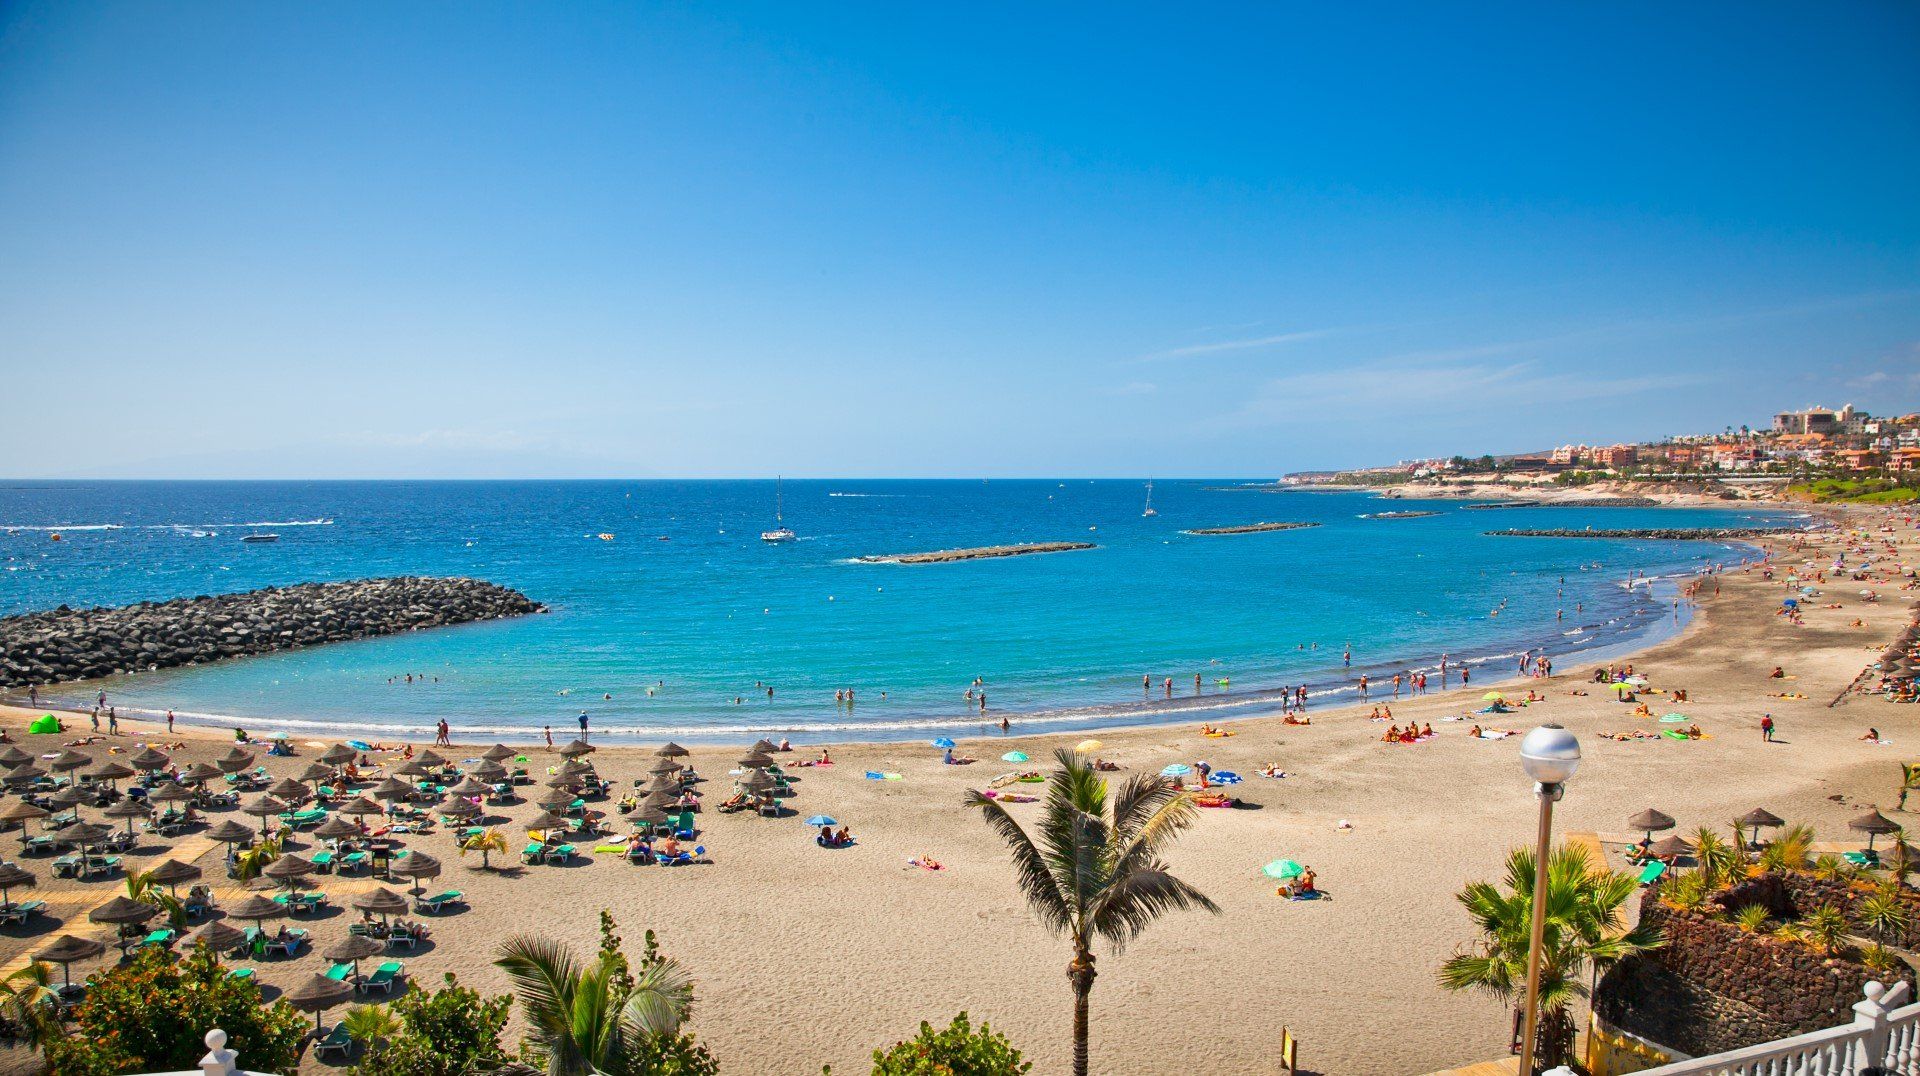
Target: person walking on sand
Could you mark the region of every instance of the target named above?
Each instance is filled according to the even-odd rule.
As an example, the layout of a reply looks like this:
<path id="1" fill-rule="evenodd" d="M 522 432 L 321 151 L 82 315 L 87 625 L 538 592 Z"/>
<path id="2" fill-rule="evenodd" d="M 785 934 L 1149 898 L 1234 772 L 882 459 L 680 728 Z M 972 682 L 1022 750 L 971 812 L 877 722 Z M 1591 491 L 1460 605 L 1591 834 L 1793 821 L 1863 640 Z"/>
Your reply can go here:
<path id="1" fill-rule="evenodd" d="M 116 707 L 109 706 L 108 709 L 108 731 L 110 736 L 119 736 Z"/>
<path id="2" fill-rule="evenodd" d="M 172 734 L 174 731 L 175 716 L 173 711 L 169 709 L 166 714 L 167 733 Z"/>
<path id="3" fill-rule="evenodd" d="M 553 737 L 550 725 L 544 725 L 543 730 L 546 745 L 549 749 L 553 749 Z"/>
<path id="4" fill-rule="evenodd" d="M 1775 724 L 1770 714 L 1765 714 L 1760 724 L 1764 742 L 1770 743 L 1774 741 Z"/>
<path id="5" fill-rule="evenodd" d="M 578 723 L 582 740 L 586 740 L 588 736 L 589 718 L 588 713 L 582 710 L 578 718 Z"/>
<path id="6" fill-rule="evenodd" d="M 29 691 L 30 707 L 38 708 L 38 693 L 37 684 L 29 685 Z"/>

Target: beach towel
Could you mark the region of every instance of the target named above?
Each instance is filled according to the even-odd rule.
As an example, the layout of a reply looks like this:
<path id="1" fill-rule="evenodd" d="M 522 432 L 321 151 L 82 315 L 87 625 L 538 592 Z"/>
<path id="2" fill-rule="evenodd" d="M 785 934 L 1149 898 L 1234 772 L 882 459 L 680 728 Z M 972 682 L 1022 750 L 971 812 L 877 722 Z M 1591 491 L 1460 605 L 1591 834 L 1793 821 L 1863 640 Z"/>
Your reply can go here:
<path id="1" fill-rule="evenodd" d="M 1678 730 L 1669 729 L 1667 730 L 1662 730 L 1661 735 L 1669 739 L 1684 742 L 1689 741 L 1690 737 Z"/>

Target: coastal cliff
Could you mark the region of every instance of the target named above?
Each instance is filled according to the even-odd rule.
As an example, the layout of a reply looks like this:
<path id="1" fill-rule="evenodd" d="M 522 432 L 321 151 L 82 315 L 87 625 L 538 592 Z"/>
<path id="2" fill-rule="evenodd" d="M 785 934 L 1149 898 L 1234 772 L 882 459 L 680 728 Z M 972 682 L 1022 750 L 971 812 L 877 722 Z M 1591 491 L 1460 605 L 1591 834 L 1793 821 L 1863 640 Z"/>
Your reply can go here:
<path id="1" fill-rule="evenodd" d="M 40 685 L 201 663 L 280 650 L 540 612 L 546 608 L 517 591 L 481 580 L 456 578 L 395 577 L 344 582 L 308 584 L 124 606 L 76 610 L 64 605 L 53 610 L 0 619 L 0 686 Z"/>

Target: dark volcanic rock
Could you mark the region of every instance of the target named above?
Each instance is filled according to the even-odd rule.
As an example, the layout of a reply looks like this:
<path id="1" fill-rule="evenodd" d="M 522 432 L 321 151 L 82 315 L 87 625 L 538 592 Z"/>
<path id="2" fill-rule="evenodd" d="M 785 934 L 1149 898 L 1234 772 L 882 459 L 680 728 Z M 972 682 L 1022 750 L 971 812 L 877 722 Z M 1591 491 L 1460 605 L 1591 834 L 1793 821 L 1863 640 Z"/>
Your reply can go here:
<path id="1" fill-rule="evenodd" d="M 241 593 L 81 610 L 62 605 L 54 610 L 0 619 L 0 687 L 56 683 L 409 631 L 542 612 L 545 607 L 514 590 L 481 580 L 454 578 L 397 577 L 346 582 L 274 587 Z"/>

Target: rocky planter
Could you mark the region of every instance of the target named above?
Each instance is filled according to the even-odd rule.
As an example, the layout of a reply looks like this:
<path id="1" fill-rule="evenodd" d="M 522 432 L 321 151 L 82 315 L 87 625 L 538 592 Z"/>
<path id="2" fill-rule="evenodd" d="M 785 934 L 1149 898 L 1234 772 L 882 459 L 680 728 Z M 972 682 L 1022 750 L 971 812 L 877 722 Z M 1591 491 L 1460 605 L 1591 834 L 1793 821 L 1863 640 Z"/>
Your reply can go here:
<path id="1" fill-rule="evenodd" d="M 514 590 L 481 580 L 458 578 L 399 577 L 334 583 L 317 583 L 118 607 L 76 610 L 64 605 L 53 610 L 0 619 L 0 686 L 42 685 L 208 662 L 274 651 L 541 612 L 545 607 Z"/>

